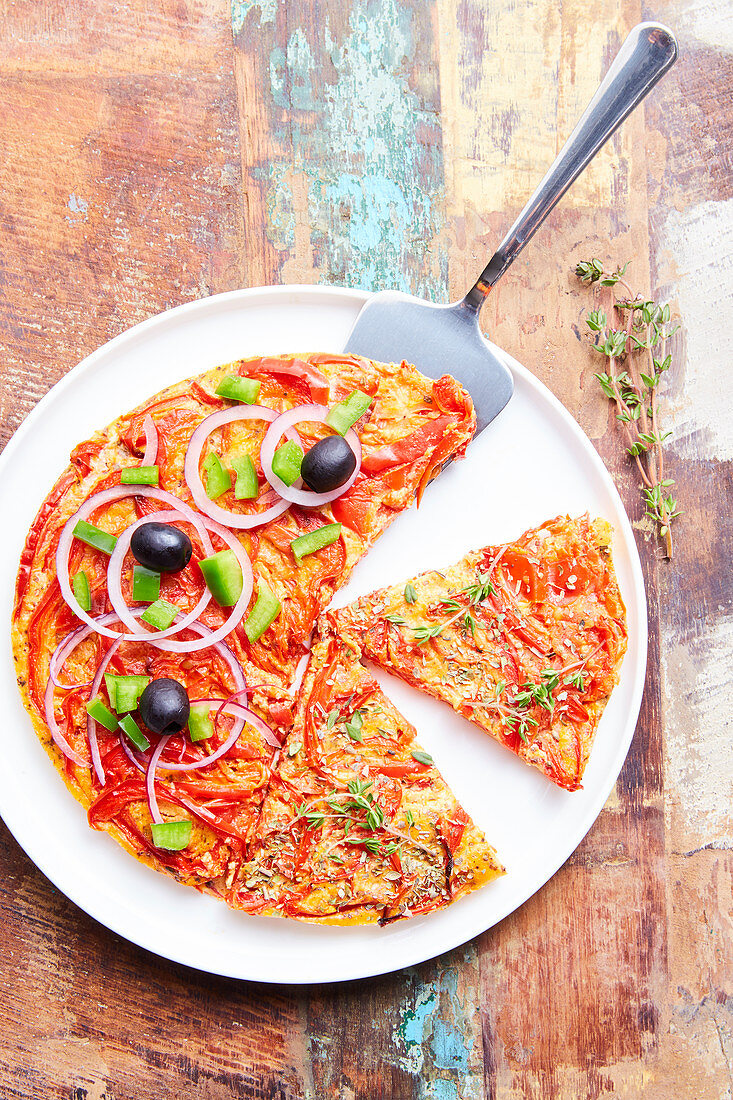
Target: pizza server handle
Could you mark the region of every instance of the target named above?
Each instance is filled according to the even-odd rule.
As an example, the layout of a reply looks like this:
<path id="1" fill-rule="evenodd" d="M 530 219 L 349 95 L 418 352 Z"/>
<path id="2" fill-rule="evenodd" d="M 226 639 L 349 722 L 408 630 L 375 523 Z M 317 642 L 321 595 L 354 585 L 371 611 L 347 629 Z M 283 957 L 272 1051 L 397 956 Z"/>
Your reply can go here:
<path id="1" fill-rule="evenodd" d="M 477 314 L 490 290 L 513 261 L 563 195 L 598 151 L 677 59 L 678 47 L 673 32 L 659 23 L 643 22 L 632 29 L 587 108 L 553 164 L 508 232 L 474 286 L 467 293 L 461 304 Z"/>

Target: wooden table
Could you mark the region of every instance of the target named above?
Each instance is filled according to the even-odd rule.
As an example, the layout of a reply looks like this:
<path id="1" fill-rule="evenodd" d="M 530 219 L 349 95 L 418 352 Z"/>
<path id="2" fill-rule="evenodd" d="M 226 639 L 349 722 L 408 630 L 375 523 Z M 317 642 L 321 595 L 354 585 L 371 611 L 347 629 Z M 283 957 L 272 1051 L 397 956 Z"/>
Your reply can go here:
<path id="1" fill-rule="evenodd" d="M 1 375 L 2 443 L 46 390 L 82 357 L 135 322 L 181 302 L 251 284 L 305 282 L 405 288 L 444 300 L 468 285 L 570 130 L 627 30 L 642 17 L 658 17 L 677 30 L 682 52 L 678 66 L 606 148 L 518 261 L 483 313 L 487 332 L 545 381 L 575 415 L 613 472 L 636 528 L 648 586 L 651 638 L 647 688 L 637 734 L 613 795 L 586 840 L 549 884 L 499 927 L 446 956 L 388 978 L 296 991 L 214 979 L 154 958 L 98 926 L 47 883 L 4 829 L 0 869 L 0 1094 L 25 1100 L 139 1100 L 252 1098 L 320 1100 L 571 1100 L 612 1096 L 658 1100 L 724 1100 L 732 1091 L 731 860 L 733 772 L 730 749 L 731 623 L 731 405 L 733 22 L 726 0 L 615 1 L 593 6 L 576 0 L 94 0 L 11 0 L 0 7 Z M 668 452 L 685 512 L 677 524 L 675 560 L 663 562 L 607 402 L 597 388 L 581 319 L 590 298 L 571 274 L 576 260 L 594 255 L 615 265 L 631 258 L 634 285 L 663 293 L 684 316 L 664 397 L 675 431 Z"/>

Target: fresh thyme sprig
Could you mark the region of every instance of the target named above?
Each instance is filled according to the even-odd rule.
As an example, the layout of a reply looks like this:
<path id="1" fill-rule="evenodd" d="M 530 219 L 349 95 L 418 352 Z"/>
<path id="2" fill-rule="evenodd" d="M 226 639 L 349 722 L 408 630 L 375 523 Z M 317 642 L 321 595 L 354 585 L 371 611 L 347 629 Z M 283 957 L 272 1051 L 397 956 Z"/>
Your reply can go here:
<path id="1" fill-rule="evenodd" d="M 498 680 L 493 685 L 494 699 L 488 705 L 495 708 L 503 725 L 508 728 L 517 732 L 522 740 L 526 743 L 531 729 L 539 725 L 538 719 L 531 713 L 536 706 L 553 714 L 556 703 L 556 691 L 561 688 L 573 687 L 582 692 L 585 686 L 585 678 L 587 674 L 580 670 L 572 671 L 546 669 L 540 672 L 540 682 L 527 681 L 515 688 L 509 688 L 505 680 Z"/>
<path id="2" fill-rule="evenodd" d="M 449 593 L 438 602 L 445 610 L 455 612 L 452 617 L 441 623 L 431 625 L 421 624 L 411 627 L 418 644 L 422 644 L 440 635 L 457 620 L 462 619 L 461 629 L 475 636 L 476 620 L 470 608 L 483 603 L 490 595 L 494 595 L 496 591 L 488 575 L 477 571 L 477 582 L 454 592 Z M 468 606 L 462 605 L 456 596 L 466 596 Z M 397 617 L 385 616 L 393 622 L 397 621 Z M 400 624 L 405 625 L 403 619 Z"/>
<path id="3" fill-rule="evenodd" d="M 339 842 L 354 845 L 362 845 L 373 854 L 391 854 L 400 848 L 393 839 L 382 848 L 379 834 L 386 833 L 387 829 L 384 812 L 375 798 L 371 782 L 354 779 L 347 784 L 348 795 L 333 790 L 324 799 L 330 811 L 311 809 L 310 803 L 304 802 L 297 808 L 295 821 L 304 820 L 308 829 L 313 830 L 322 828 L 327 820 L 336 821 L 343 829 L 343 836 Z M 352 829 L 363 830 L 352 835 Z"/>
<path id="4" fill-rule="evenodd" d="M 670 308 L 668 304 L 659 304 L 633 292 L 624 275 L 628 264 L 610 273 L 598 259 L 577 263 L 575 272 L 582 282 L 610 288 L 619 287 L 625 296 L 613 299 L 612 307 L 622 323 L 617 329 L 602 309 L 592 310 L 586 318 L 588 328 L 596 336 L 595 349 L 607 359 L 607 371 L 595 374 L 603 391 L 617 405 L 617 418 L 623 426 L 628 442 L 627 452 L 637 465 L 642 481 L 642 492 L 646 506 L 646 512 L 657 525 L 660 537 L 664 540 L 667 558 L 672 558 L 671 521 L 682 513 L 670 491 L 676 482 L 665 476 L 663 446 L 671 433 L 660 429 L 657 396 L 662 375 L 671 367 L 671 355 L 666 350 L 667 342 L 680 326 L 670 327 Z"/>

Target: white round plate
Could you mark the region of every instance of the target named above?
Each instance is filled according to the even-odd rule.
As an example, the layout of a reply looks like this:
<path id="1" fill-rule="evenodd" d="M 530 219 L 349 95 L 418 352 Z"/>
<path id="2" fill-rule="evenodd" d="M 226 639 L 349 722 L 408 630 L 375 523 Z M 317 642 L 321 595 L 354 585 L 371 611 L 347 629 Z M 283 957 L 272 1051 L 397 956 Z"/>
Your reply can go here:
<path id="1" fill-rule="evenodd" d="M 31 859 L 71 900 L 110 929 L 163 957 L 209 972 L 256 981 L 302 983 L 355 979 L 396 970 L 451 949 L 493 926 L 529 898 L 573 852 L 600 812 L 626 756 L 639 711 L 646 661 L 647 629 L 643 579 L 631 528 L 614 485 L 590 442 L 560 403 L 521 365 L 504 355 L 515 376 L 516 392 L 509 405 L 470 447 L 467 458 L 449 468 L 427 491 L 421 506 L 402 514 L 356 569 L 338 604 L 428 568 L 446 566 L 470 549 L 506 540 L 559 513 L 601 515 L 614 524 L 614 561 L 628 613 L 629 645 L 619 681 L 603 716 L 581 792 L 566 793 L 441 704 L 380 673 L 381 683 L 410 720 L 462 804 L 485 832 L 507 868 L 506 876 L 438 913 L 377 928 L 334 928 L 243 915 L 138 863 L 105 834 L 89 829 L 84 811 L 69 794 L 36 737 L 17 690 L 9 638 L 13 585 L 25 536 L 39 506 L 78 442 L 170 383 L 242 356 L 311 350 L 341 350 L 367 293 L 347 290 L 288 286 L 232 292 L 185 305 L 141 324 L 108 343 L 65 376 L 29 415 L 0 457 L 0 510 L 8 520 L 0 546 L 2 631 L 0 641 L 1 753 L 0 814 Z"/>

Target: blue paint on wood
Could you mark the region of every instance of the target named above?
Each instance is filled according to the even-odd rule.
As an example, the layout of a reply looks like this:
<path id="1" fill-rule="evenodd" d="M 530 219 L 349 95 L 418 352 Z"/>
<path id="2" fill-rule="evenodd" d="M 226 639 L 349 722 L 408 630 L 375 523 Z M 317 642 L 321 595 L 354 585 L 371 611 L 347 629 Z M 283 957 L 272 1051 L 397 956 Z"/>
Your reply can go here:
<path id="1" fill-rule="evenodd" d="M 275 20 L 278 0 L 231 0 L 232 25 L 234 34 L 238 35 L 243 28 L 248 16 L 255 11 L 258 15 L 259 27 Z"/>
<path id="2" fill-rule="evenodd" d="M 436 1067 L 444 1069 L 452 1069 L 467 1072 L 469 1065 L 469 1049 L 465 1040 L 455 1023 L 438 1017 L 433 1024 L 431 1043 L 433 1061 Z"/>
<path id="3" fill-rule="evenodd" d="M 306 218 L 311 227 L 309 252 L 298 259 L 317 268 L 321 282 L 374 289 L 395 288 L 441 299 L 447 295 L 447 251 L 438 244 L 444 227 L 442 144 L 436 108 L 438 93 L 422 70 L 417 84 L 429 86 L 427 95 L 414 90 L 410 65 L 417 66 L 427 25 L 422 8 L 401 5 L 397 0 L 352 0 L 347 28 L 336 33 L 327 16 L 321 25 L 290 26 L 287 43 L 270 41 L 269 72 L 273 149 L 283 149 L 282 155 L 257 167 L 270 176 L 267 236 L 285 252 L 293 246 L 293 236 L 283 234 L 284 174 L 287 169 L 290 189 L 298 194 L 297 220 Z M 232 0 L 233 27 L 241 31 L 251 12 L 274 22 L 287 0 Z M 238 45 L 245 50 L 261 49 L 261 43 L 239 36 Z M 298 20 L 291 8 L 287 18 Z"/>

